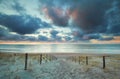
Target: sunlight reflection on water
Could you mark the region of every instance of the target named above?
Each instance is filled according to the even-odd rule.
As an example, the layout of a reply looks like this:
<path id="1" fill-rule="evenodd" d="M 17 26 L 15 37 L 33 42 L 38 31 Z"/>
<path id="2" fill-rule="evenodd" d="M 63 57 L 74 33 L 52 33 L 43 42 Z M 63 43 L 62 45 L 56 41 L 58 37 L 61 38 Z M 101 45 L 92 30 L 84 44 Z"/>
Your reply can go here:
<path id="1" fill-rule="evenodd" d="M 119 47 L 120 49 L 120 44 L 48 44 L 32 45 L 21 44 L 19 45 L 20 44 L 8 45 L 0 44 L 0 52 L 8 52 L 23 53 L 103 53 L 101 54 L 105 53 L 116 54 L 120 54 L 120 50 Z"/>

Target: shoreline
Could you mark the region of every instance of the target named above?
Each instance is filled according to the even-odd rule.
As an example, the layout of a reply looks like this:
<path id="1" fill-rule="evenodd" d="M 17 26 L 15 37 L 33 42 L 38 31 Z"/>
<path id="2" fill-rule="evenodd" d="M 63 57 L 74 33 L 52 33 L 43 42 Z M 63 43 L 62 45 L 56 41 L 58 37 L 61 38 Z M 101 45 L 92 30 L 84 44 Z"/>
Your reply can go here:
<path id="1" fill-rule="evenodd" d="M 88 53 L 27 53 L 28 54 L 34 55 L 41 54 L 53 55 L 64 56 L 115 56 L 120 55 L 120 54 L 105 54 L 91 53 L 92 54 Z M 10 52 L 0 52 L 0 54 L 26 54 L 26 53 L 22 53 Z"/>
<path id="2" fill-rule="evenodd" d="M 39 41 L 4 41 L 0 40 L 0 44 L 24 44 L 33 45 L 46 44 L 120 44 L 120 40 L 118 40 L 114 42 L 104 41 L 94 42 L 86 41 L 88 42 L 84 41 L 80 41 L 74 42 L 75 41 L 68 42 L 64 41 L 66 42 L 60 42 L 54 41 L 56 42 L 51 42 L 47 41 L 49 42 Z"/>

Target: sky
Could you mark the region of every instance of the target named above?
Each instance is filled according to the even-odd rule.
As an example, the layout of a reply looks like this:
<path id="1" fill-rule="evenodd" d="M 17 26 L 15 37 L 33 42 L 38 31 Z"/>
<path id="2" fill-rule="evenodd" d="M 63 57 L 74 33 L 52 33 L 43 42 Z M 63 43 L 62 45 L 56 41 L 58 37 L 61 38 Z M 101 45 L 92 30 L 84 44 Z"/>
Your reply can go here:
<path id="1" fill-rule="evenodd" d="M 25 41 L 38 41 L 57 42 L 66 42 L 71 41 L 69 42 L 76 41 L 74 42 L 81 41 L 86 41 L 84 42 L 98 40 L 103 41 L 120 40 L 120 0 L 0 0 L 0 40 L 4 40 Z"/>

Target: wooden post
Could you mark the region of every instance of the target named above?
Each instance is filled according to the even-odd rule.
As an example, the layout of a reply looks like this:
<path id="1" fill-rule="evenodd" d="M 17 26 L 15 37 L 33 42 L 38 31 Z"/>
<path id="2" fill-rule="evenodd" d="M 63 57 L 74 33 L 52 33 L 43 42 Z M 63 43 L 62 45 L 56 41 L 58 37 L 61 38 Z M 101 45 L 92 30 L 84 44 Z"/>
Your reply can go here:
<path id="1" fill-rule="evenodd" d="M 42 54 L 40 54 L 40 65 L 42 62 Z"/>
<path id="2" fill-rule="evenodd" d="M 28 53 L 26 53 L 25 56 L 25 69 L 23 70 L 27 70 L 27 63 L 28 57 Z"/>
<path id="3" fill-rule="evenodd" d="M 103 68 L 104 70 L 106 65 L 105 64 L 105 56 L 103 56 Z"/>
<path id="4" fill-rule="evenodd" d="M 79 57 L 79 65 L 80 63 L 80 55 Z"/>
<path id="5" fill-rule="evenodd" d="M 86 65 L 88 65 L 88 56 L 86 56 Z"/>
<path id="6" fill-rule="evenodd" d="M 16 56 L 16 53 L 14 53 L 14 56 Z"/>

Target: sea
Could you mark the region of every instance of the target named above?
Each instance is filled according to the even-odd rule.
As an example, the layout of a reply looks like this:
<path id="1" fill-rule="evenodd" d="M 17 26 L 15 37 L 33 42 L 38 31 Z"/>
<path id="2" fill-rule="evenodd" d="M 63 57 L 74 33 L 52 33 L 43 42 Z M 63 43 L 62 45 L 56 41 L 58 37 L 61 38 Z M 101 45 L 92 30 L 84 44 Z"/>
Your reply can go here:
<path id="1" fill-rule="evenodd" d="M 0 53 L 73 53 L 88 54 L 120 54 L 120 44 L 0 44 Z"/>

